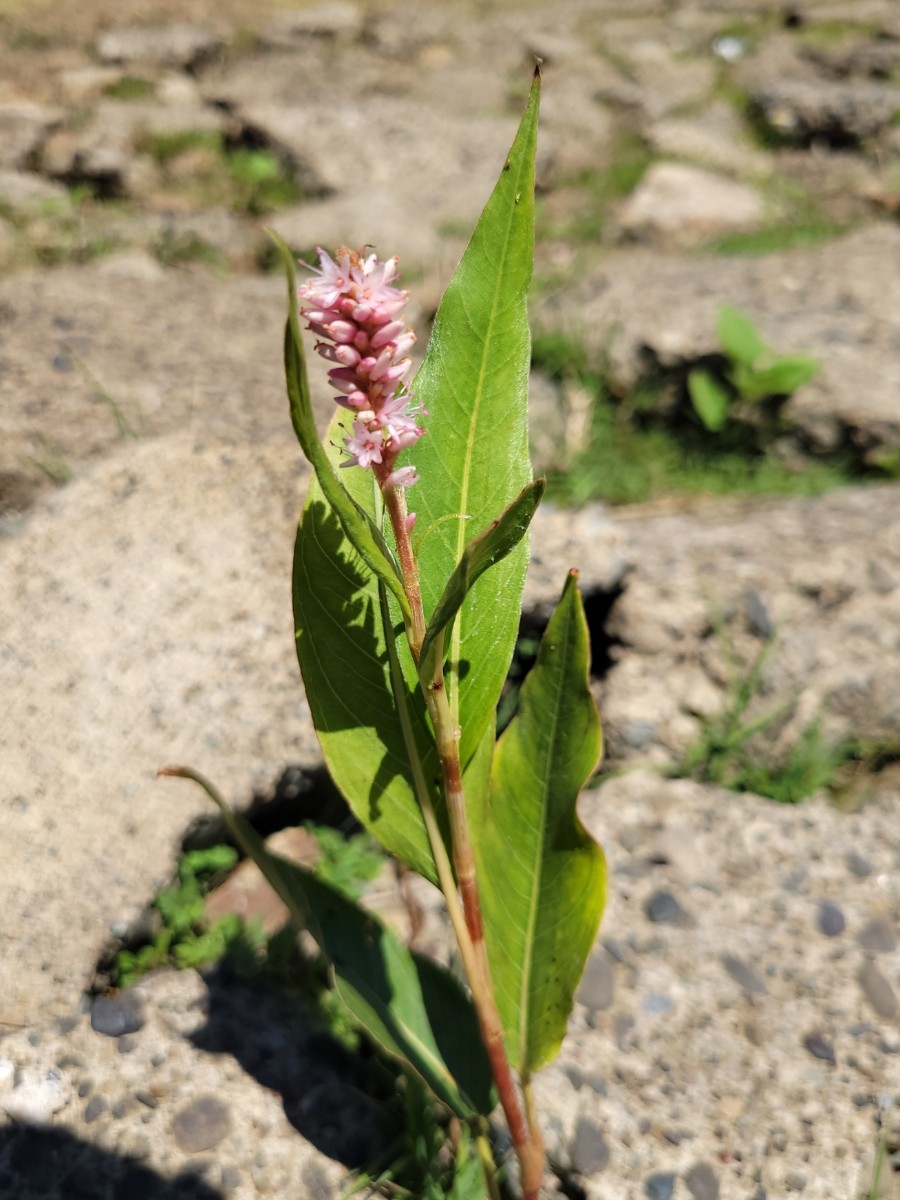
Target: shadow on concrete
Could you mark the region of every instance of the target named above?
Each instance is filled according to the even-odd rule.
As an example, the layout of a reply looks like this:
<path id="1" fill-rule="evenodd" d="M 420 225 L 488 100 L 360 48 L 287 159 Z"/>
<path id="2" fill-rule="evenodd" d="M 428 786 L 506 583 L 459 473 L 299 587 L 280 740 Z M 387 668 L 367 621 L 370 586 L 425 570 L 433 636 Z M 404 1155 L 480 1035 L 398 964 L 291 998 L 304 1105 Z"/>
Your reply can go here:
<path id="1" fill-rule="evenodd" d="M 323 1020 L 304 998 L 239 983 L 224 965 L 205 976 L 208 992 L 207 1023 L 190 1038 L 194 1045 L 207 1052 L 231 1054 L 257 1083 L 280 1094 L 287 1118 L 297 1131 L 320 1152 L 353 1170 L 370 1164 L 384 1147 L 392 1123 L 388 1114 L 389 1100 L 394 1091 L 394 1080 L 370 1050 L 352 1053 L 323 1029 Z"/>
<path id="2" fill-rule="evenodd" d="M 171 1180 L 165 1178 L 136 1159 L 113 1153 L 82 1141 L 64 1129 L 23 1125 L 0 1128 L 0 1200 L 224 1200 L 224 1193 L 208 1184 L 197 1175 L 184 1171 Z"/>

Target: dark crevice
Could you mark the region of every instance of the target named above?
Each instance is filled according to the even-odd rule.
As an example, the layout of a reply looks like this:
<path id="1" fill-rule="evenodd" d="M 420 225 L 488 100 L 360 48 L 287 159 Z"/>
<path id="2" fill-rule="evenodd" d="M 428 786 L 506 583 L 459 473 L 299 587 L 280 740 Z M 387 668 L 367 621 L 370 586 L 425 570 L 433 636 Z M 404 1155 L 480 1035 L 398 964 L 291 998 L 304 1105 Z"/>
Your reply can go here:
<path id="1" fill-rule="evenodd" d="M 620 584 L 611 590 L 589 589 L 583 592 L 582 599 L 590 637 L 591 655 L 590 678 L 599 681 L 604 680 L 617 661 L 616 649 L 622 645 L 620 639 L 610 633 L 608 628 L 615 606 L 626 590 L 626 584 Z"/>
<path id="2" fill-rule="evenodd" d="M 574 1173 L 551 1160 L 550 1167 L 557 1178 L 557 1191 L 569 1200 L 588 1200 L 587 1190 L 576 1179 Z"/>
<path id="3" fill-rule="evenodd" d="M 616 661 L 615 650 L 621 643 L 607 628 L 615 605 L 626 589 L 623 583 L 612 589 L 589 588 L 582 591 L 582 599 L 590 640 L 590 678 L 599 682 L 604 679 Z M 518 707 L 518 695 L 525 678 L 536 661 L 540 642 L 548 623 L 548 619 L 534 612 L 527 611 L 522 614 L 514 653 L 497 711 L 497 733 L 501 733 L 513 718 Z"/>

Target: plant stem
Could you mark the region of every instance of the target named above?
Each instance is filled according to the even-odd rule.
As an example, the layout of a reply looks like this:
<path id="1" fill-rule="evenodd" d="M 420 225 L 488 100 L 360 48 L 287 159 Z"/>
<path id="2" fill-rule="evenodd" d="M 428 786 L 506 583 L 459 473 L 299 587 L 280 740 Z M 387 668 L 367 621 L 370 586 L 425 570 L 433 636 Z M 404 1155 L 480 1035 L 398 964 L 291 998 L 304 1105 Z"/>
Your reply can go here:
<path id="1" fill-rule="evenodd" d="M 526 1118 L 506 1051 L 502 1026 L 491 981 L 479 899 L 474 851 L 470 837 L 459 753 L 459 731 L 455 723 L 445 687 L 442 655 L 437 656 L 434 679 L 423 683 L 423 693 L 432 722 L 443 778 L 450 823 L 455 885 L 446 860 L 446 852 L 427 790 L 422 809 L 440 880 L 462 956 L 491 1069 L 520 1166 L 523 1200 L 537 1200 L 543 1173 L 543 1146 L 536 1120 Z M 393 530 L 402 576 L 412 614 L 406 630 L 413 659 L 418 664 L 426 629 L 417 564 L 410 540 L 405 499 L 402 489 L 388 487 L 382 491 Z"/>

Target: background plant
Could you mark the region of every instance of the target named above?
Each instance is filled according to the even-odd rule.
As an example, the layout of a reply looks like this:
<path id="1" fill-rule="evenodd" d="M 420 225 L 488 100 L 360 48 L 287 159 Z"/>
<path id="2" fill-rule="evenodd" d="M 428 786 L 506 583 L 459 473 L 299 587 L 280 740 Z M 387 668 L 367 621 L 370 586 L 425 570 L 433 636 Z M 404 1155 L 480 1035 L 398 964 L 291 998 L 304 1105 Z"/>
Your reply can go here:
<path id="1" fill-rule="evenodd" d="M 722 305 L 717 315 L 717 334 L 728 363 L 721 374 L 699 366 L 690 372 L 687 383 L 689 395 L 695 412 L 707 430 L 717 434 L 737 412 L 751 418 L 761 419 L 765 422 L 764 436 L 772 437 L 771 423 L 777 415 L 778 403 L 814 377 L 820 366 L 817 360 L 804 355 L 779 356 L 766 346 L 756 328 L 747 316 L 731 306 Z M 758 412 L 748 413 L 749 406 L 755 406 Z"/>

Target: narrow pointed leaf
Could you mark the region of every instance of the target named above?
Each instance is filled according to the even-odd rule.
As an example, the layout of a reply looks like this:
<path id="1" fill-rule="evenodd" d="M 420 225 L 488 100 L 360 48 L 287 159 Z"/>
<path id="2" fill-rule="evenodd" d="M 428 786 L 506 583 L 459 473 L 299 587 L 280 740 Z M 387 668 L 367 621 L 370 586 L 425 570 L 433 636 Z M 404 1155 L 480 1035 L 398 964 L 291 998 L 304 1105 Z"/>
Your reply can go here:
<path id="1" fill-rule="evenodd" d="M 405 615 L 409 613 L 408 603 L 397 568 L 379 530 L 365 512 L 356 505 L 336 473 L 334 465 L 318 435 L 313 415 L 298 315 L 296 274 L 292 254 L 283 241 L 270 231 L 271 236 L 283 258 L 288 284 L 289 314 L 285 329 L 284 356 L 286 378 L 292 424 L 304 454 L 314 469 L 320 487 L 348 538 L 368 566 L 391 590 Z"/>
<path id="2" fill-rule="evenodd" d="M 699 368 L 691 371 L 688 377 L 688 389 L 693 407 L 706 429 L 712 432 L 719 432 L 727 421 L 731 400 L 728 390 L 708 372 Z"/>
<path id="3" fill-rule="evenodd" d="M 496 745 L 487 801 L 475 816 L 474 838 L 490 966 L 511 1062 L 527 1075 L 553 1057 L 563 1039 L 575 992 L 596 935 L 605 900 L 606 872 L 603 852 L 581 825 L 575 811 L 578 794 L 598 764 L 601 751 L 600 722 L 588 685 L 588 634 L 581 601 L 572 572 L 542 640 L 536 664 L 522 685 L 518 713 Z"/>
<path id="4" fill-rule="evenodd" d="M 355 815 L 386 849 L 434 882 L 436 871 L 418 801 L 402 723 L 392 680 L 378 580 L 347 538 L 317 479 L 313 481 L 300 522 L 294 549 L 293 596 L 297 652 L 308 700 L 327 767 Z M 408 711 L 419 755 L 432 786 L 440 771 L 420 691 L 410 688 L 399 698 Z M 374 514 L 374 482 L 371 474 L 357 467 L 345 471 L 351 499 Z M 440 796 L 433 796 L 435 806 L 441 808 Z M 340 453 L 329 444 L 328 455 Z"/>
<path id="5" fill-rule="evenodd" d="M 719 308 L 717 319 L 717 333 L 722 347 L 734 363 L 752 367 L 764 353 L 766 348 L 756 328 L 746 315 L 731 306 L 724 305 Z"/>
<path id="6" fill-rule="evenodd" d="M 333 968 L 336 990 L 354 1019 L 384 1049 L 410 1066 L 442 1102 L 463 1119 L 490 1112 L 493 1107 L 490 1068 L 480 1037 L 475 1010 L 460 984 L 445 970 L 427 958 L 410 952 L 378 918 L 312 873 L 269 852 L 252 827 L 223 803 L 215 788 L 194 772 L 172 767 L 164 773 L 183 775 L 199 783 L 218 806 L 229 830 L 258 867 L 298 923 L 310 931 Z"/>
<path id="7" fill-rule="evenodd" d="M 528 454 L 527 393 L 531 345 L 525 306 L 533 262 L 534 168 L 540 82 L 535 78 L 525 115 L 498 181 L 438 310 L 426 357 L 412 387 L 428 412 L 427 433 L 410 453 L 421 478 L 413 498 L 420 529 L 431 530 L 421 543 L 420 558 L 426 621 L 430 619 L 473 531 L 484 529 L 512 502 L 532 477 Z M 466 598 L 450 638 L 448 688 L 451 707 L 462 732 L 461 755 L 465 766 L 493 717 L 515 643 L 527 555 L 527 537 L 514 551 L 476 583 Z"/>
<path id="8" fill-rule="evenodd" d="M 815 376 L 820 366 L 818 360 L 805 356 L 787 356 L 776 359 L 770 366 L 746 372 L 743 377 L 741 391 L 747 400 L 756 400 L 771 396 L 788 396 Z"/>
<path id="9" fill-rule="evenodd" d="M 447 584 L 429 623 L 420 656 L 419 673 L 426 688 L 434 677 L 436 662 L 436 648 L 441 644 L 440 637 L 452 623 L 472 587 L 486 570 L 501 561 L 516 548 L 525 536 L 545 488 L 545 481 L 542 479 L 527 485 L 512 504 L 484 531 L 468 543 L 458 564 Z"/>

